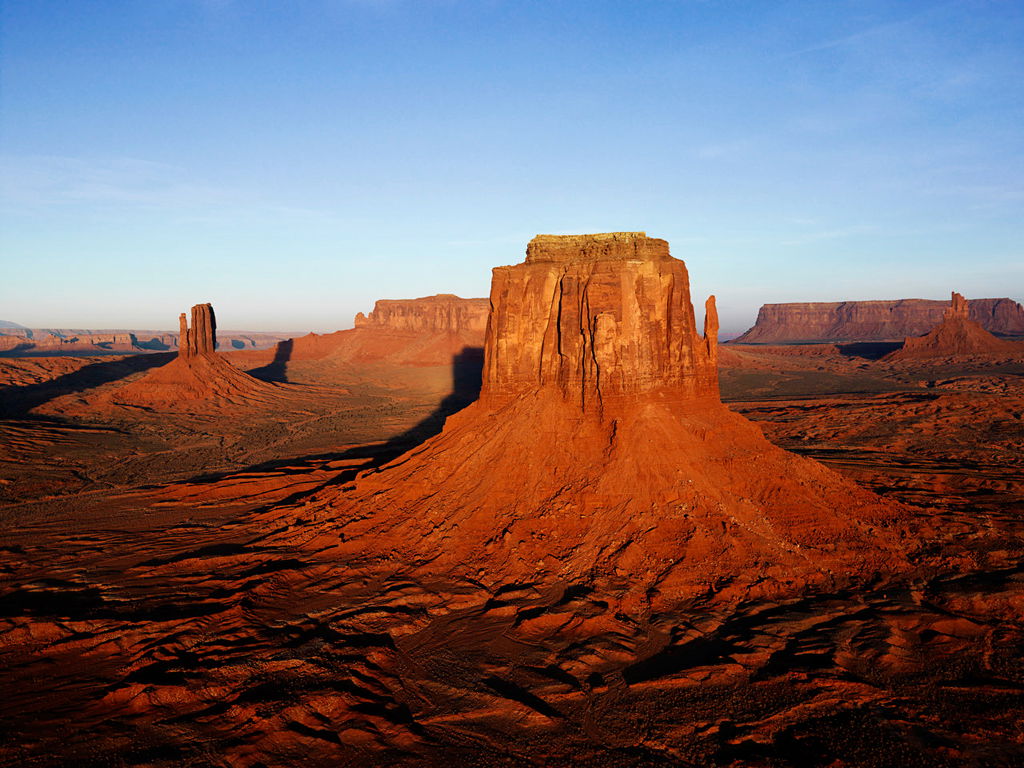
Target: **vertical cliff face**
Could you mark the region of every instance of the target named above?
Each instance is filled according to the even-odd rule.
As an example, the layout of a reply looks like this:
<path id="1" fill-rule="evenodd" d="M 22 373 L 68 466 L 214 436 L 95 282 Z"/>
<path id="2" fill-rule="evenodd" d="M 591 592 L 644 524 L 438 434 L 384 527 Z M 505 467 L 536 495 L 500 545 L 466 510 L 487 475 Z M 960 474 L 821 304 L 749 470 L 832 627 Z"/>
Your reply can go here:
<path id="1" fill-rule="evenodd" d="M 978 356 L 1005 355 L 1024 356 L 1024 344 L 997 338 L 972 319 L 968 302 L 960 293 L 952 292 L 950 305 L 945 309 L 942 320 L 926 335 L 906 338 L 902 347 L 886 356 L 885 361 L 893 362 Z"/>
<path id="2" fill-rule="evenodd" d="M 926 334 L 941 321 L 948 306 L 943 300 L 903 299 L 888 301 L 862 301 L 766 304 L 760 308 L 755 325 L 735 341 L 739 343 L 777 343 L 893 340 Z M 1008 298 L 966 300 L 968 317 L 991 333 L 1011 336 L 1024 334 L 1024 307 Z"/>
<path id="3" fill-rule="evenodd" d="M 486 337 L 483 396 L 495 400 L 538 388 L 556 389 L 567 399 L 586 405 L 606 399 L 668 389 L 688 397 L 718 397 L 716 364 L 717 318 L 712 300 L 703 338 L 697 334 L 685 265 L 669 255 L 668 243 L 640 232 L 574 236 L 537 236 L 528 246 L 525 263 L 494 269 L 490 302 L 492 309 Z"/>
<path id="4" fill-rule="evenodd" d="M 474 298 L 465 299 L 451 294 L 441 294 L 417 299 L 379 300 L 375 303 L 374 310 L 368 315 L 357 313 L 354 323 L 355 328 L 371 328 L 424 333 L 461 332 L 482 333 L 486 325 L 489 308 L 487 300 Z"/>
<path id="5" fill-rule="evenodd" d="M 212 355 L 216 348 L 216 319 L 211 303 L 207 303 L 192 306 L 191 311 L 191 327 L 189 327 L 185 313 L 180 314 L 179 319 L 180 330 L 179 341 L 179 356 L 187 359 L 202 355 Z"/>
<path id="6" fill-rule="evenodd" d="M 900 565 L 884 528 L 899 518 L 900 510 L 812 461 L 785 452 L 770 444 L 753 424 L 728 410 L 718 399 L 715 378 L 717 314 L 713 298 L 708 300 L 703 337 L 696 332 L 685 266 L 669 256 L 667 244 L 638 232 L 566 237 L 543 236 L 531 241 L 523 264 L 494 269 L 482 398 L 448 419 L 441 434 L 345 489 L 328 489 L 288 519 L 272 522 L 286 546 L 311 546 L 346 557 L 352 553 L 484 583 L 584 583 L 606 578 L 627 584 L 631 599 L 673 600 L 705 593 L 715 584 L 728 583 L 737 593 L 803 578 L 828 581 Z"/>
<path id="7" fill-rule="evenodd" d="M 945 320 L 958 321 L 965 321 L 969 320 L 969 306 L 964 296 L 956 292 L 952 292 L 950 306 L 944 312 L 943 316 Z"/>

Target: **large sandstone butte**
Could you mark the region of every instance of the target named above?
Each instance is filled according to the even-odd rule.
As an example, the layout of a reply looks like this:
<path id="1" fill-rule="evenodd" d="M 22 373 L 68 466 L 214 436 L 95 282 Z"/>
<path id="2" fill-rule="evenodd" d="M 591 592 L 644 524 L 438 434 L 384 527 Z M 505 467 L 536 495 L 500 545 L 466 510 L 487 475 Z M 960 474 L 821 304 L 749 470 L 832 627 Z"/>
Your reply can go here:
<path id="1" fill-rule="evenodd" d="M 944 301 L 916 299 L 903 299 L 888 301 L 861 301 L 767 304 L 760 308 L 755 325 L 733 342 L 738 343 L 773 343 L 901 340 L 906 337 L 924 335 L 940 323 L 948 303 Z M 991 333 L 1012 336 L 1024 336 L 1024 307 L 1009 298 L 968 300 L 969 318 Z"/>
<path id="2" fill-rule="evenodd" d="M 163 409 L 193 409 L 196 404 L 217 406 L 229 403 L 241 405 L 266 401 L 275 388 L 271 385 L 258 380 L 239 370 L 216 354 L 216 320 L 212 305 L 207 303 L 193 306 L 191 310 L 191 328 L 185 313 L 180 314 L 179 352 L 171 362 L 150 372 L 143 377 L 105 394 L 103 399 L 113 405 Z"/>
<path id="3" fill-rule="evenodd" d="M 831 583 L 900 566 L 891 529 L 904 512 L 818 464 L 772 446 L 756 426 L 721 405 L 715 372 L 717 320 L 713 298 L 708 300 L 704 334 L 697 333 L 685 264 L 670 256 L 667 242 L 636 233 L 536 237 L 528 246 L 526 262 L 493 270 L 481 399 L 447 420 L 443 432 L 377 471 L 361 475 L 352 485 L 324 490 L 274 521 L 283 542 L 434 572 L 496 587 L 509 583 L 576 583 L 603 579 L 620 580 L 634 600 L 676 600 L 722 588 L 773 590 L 797 580 Z"/>
<path id="4" fill-rule="evenodd" d="M 999 354 L 1011 354 L 1024 349 L 1021 345 L 995 337 L 976 322 L 970 319 L 969 303 L 960 293 L 952 292 L 950 304 L 945 311 L 942 321 L 924 336 L 907 338 L 901 348 L 887 355 L 885 359 L 890 362 Z"/>

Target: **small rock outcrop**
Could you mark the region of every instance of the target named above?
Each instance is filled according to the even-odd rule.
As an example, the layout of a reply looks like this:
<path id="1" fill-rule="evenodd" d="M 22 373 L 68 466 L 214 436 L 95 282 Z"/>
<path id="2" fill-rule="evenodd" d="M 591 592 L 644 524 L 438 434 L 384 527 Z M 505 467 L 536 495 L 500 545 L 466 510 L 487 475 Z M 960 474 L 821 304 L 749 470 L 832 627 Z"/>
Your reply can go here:
<path id="1" fill-rule="evenodd" d="M 733 342 L 754 344 L 809 343 L 848 341 L 893 341 L 927 333 L 941 321 L 948 304 L 944 301 L 916 299 L 903 299 L 888 301 L 861 301 L 767 304 L 761 307 L 755 325 Z M 974 299 L 967 302 L 969 318 L 991 333 L 1007 336 L 1024 336 L 1024 307 L 1009 298 Z"/>
<path id="2" fill-rule="evenodd" d="M 717 315 L 714 300 L 708 301 L 703 335 L 697 334 L 685 265 L 669 255 L 667 242 L 636 232 L 533 239 L 522 264 L 494 269 L 481 398 L 447 419 L 443 432 L 383 468 L 363 475 L 345 489 L 329 489 L 274 524 L 283 543 L 380 559 L 414 569 L 487 583 L 579 583 L 605 579 L 628 585 L 629 599 L 663 603 L 729 587 L 735 595 L 813 581 L 830 583 L 900 567 L 901 557 L 888 530 L 904 514 L 901 507 L 885 501 L 813 461 L 786 452 L 769 443 L 755 425 L 727 409 L 719 399 L 715 374 Z"/>
<path id="3" fill-rule="evenodd" d="M 952 292 L 950 305 L 945 309 L 942 320 L 934 329 L 922 336 L 905 339 L 903 346 L 883 358 L 888 362 L 1000 355 L 1012 355 L 1016 352 L 1024 353 L 1024 345 L 995 337 L 976 322 L 970 319 L 969 303 L 960 293 Z"/>

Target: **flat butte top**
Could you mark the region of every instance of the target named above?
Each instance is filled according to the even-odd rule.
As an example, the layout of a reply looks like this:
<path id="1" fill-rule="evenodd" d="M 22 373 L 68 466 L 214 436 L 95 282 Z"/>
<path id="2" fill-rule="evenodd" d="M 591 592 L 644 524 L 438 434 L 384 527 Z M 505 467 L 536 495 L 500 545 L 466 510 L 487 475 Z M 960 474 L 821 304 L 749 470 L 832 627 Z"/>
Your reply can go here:
<path id="1" fill-rule="evenodd" d="M 666 260 L 671 258 L 667 241 L 655 238 L 648 238 L 645 232 L 613 232 L 607 233 L 572 235 L 536 235 L 527 246 L 526 263 L 560 262 L 564 263 L 630 259 L 648 261 Z"/>

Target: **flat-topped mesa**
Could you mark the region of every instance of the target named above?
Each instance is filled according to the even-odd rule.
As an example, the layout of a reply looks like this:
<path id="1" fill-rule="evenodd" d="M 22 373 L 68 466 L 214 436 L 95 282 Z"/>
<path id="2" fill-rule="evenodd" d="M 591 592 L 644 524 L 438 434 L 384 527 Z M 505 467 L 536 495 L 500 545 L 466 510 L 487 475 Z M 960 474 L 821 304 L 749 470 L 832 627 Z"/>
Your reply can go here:
<path id="1" fill-rule="evenodd" d="M 353 323 L 356 328 L 375 328 L 404 331 L 441 333 L 465 331 L 483 333 L 486 326 L 489 304 L 488 299 L 478 298 L 465 299 L 451 294 L 441 294 L 417 299 L 377 300 L 374 309 L 368 316 L 358 312 Z"/>
<path id="2" fill-rule="evenodd" d="M 628 259 L 651 261 L 671 259 L 667 241 L 646 236 L 646 232 L 615 232 L 579 235 L 536 235 L 527 246 L 526 263 L 553 262 L 571 262 Z"/>
<path id="3" fill-rule="evenodd" d="M 611 233 L 594 235 L 540 236 L 530 242 L 524 263 L 494 268 L 490 301 L 491 311 L 486 338 L 482 398 L 503 399 L 537 389 L 555 389 L 584 408 L 611 398 L 661 390 L 686 399 L 718 397 L 717 367 L 717 312 L 709 299 L 704 338 L 697 333 L 685 263 L 670 256 L 667 242 L 638 233 Z"/>
<path id="4" fill-rule="evenodd" d="M 191 327 L 189 327 L 185 312 L 179 316 L 180 331 L 179 342 L 179 357 L 188 359 L 201 355 L 213 355 L 216 347 L 216 319 L 211 303 L 194 305 L 191 309 Z"/>
<path id="5" fill-rule="evenodd" d="M 894 300 L 766 304 L 761 307 L 755 325 L 734 342 L 757 344 L 893 340 L 926 334 L 941 321 L 950 308 L 947 301 L 916 299 Z M 980 324 L 986 331 L 1006 336 L 1024 336 L 1024 307 L 1010 298 L 966 299 L 969 319 Z"/>

